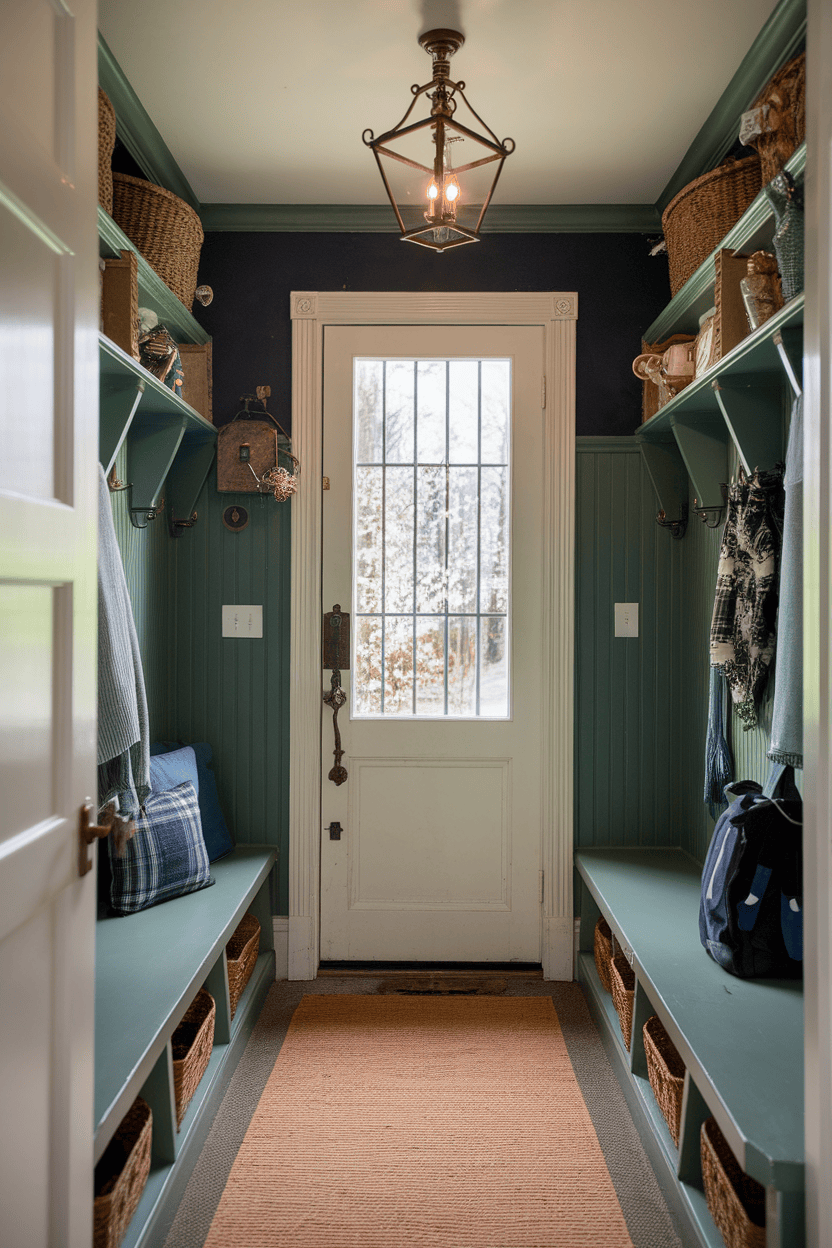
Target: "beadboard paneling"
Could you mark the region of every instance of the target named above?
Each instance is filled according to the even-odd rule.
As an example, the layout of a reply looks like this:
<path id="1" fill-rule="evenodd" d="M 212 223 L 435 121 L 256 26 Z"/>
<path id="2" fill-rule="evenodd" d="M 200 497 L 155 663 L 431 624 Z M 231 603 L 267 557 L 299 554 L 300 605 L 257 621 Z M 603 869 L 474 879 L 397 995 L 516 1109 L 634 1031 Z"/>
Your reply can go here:
<path id="1" fill-rule="evenodd" d="M 198 522 L 170 545 L 175 572 L 172 624 L 175 635 L 176 667 L 173 680 L 178 737 L 187 740 L 207 740 L 213 747 L 220 802 L 237 843 L 263 843 L 279 847 L 276 913 L 288 913 L 288 750 L 290 543 L 291 504 L 249 494 L 219 494 L 216 488 L 216 471 L 213 467 L 197 504 Z M 263 639 L 221 637 L 221 611 L 222 604 L 263 604 Z M 221 523 L 224 509 L 236 503 L 249 509 L 250 524 L 240 532 L 231 532 Z"/>
<path id="2" fill-rule="evenodd" d="M 675 745 L 677 668 L 676 655 L 681 607 L 681 545 L 654 522 L 658 505 L 638 447 L 632 438 L 578 438 L 576 498 L 576 712 L 575 735 L 575 837 L 577 846 L 677 844 L 679 836 L 676 795 L 678 760 Z M 639 603 L 639 638 L 614 637 L 614 602 Z"/>
<path id="3" fill-rule="evenodd" d="M 144 673 L 150 724 L 151 739 L 167 739 L 175 734 L 175 709 L 170 694 L 175 660 L 172 630 L 170 626 L 172 611 L 172 563 L 169 556 L 170 541 L 164 516 L 160 515 L 144 529 L 137 529 L 131 524 L 129 512 L 131 490 L 110 494 L 116 534 L 122 556 L 127 584 L 132 604 Z M 126 452 L 123 446 L 117 458 L 116 469 L 119 479 L 125 480 Z"/>
<path id="4" fill-rule="evenodd" d="M 712 531 L 693 515 L 683 544 L 684 613 L 680 654 L 680 710 L 679 733 L 680 772 L 680 802 L 682 814 L 682 847 L 699 860 L 704 860 L 713 830 L 713 823 L 703 799 L 705 745 L 707 733 L 709 685 L 709 632 L 713 608 L 722 526 Z M 769 770 L 768 751 L 774 681 L 770 679 L 763 698 L 758 726 L 748 732 L 737 715 L 730 713 L 726 736 L 733 759 L 735 779 L 752 779 L 763 785 Z"/>

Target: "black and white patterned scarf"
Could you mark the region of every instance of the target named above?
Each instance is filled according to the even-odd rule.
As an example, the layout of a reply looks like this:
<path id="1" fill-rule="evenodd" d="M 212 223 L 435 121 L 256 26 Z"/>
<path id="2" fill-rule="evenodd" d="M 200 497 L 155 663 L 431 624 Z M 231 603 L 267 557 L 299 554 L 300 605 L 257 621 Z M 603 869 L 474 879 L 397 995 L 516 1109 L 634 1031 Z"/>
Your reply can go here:
<path id="1" fill-rule="evenodd" d="M 710 663 L 725 674 L 735 709 L 747 730 L 757 724 L 757 706 L 766 681 L 774 650 L 777 607 L 777 575 L 783 524 L 782 468 L 757 473 L 749 480 L 731 486 L 720 552 L 714 608 L 710 636 Z"/>

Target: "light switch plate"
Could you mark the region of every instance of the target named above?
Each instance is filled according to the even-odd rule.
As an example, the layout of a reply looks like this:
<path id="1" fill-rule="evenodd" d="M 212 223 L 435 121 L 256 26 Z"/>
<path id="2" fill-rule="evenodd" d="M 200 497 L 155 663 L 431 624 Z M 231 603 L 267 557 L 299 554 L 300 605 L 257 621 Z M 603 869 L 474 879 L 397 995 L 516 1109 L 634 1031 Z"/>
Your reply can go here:
<path id="1" fill-rule="evenodd" d="M 638 603 L 614 603 L 614 636 L 619 637 L 638 637 Z"/>
<path id="2" fill-rule="evenodd" d="M 244 637 L 253 638 L 263 638 L 263 605 L 222 605 L 222 636 L 240 638 Z"/>

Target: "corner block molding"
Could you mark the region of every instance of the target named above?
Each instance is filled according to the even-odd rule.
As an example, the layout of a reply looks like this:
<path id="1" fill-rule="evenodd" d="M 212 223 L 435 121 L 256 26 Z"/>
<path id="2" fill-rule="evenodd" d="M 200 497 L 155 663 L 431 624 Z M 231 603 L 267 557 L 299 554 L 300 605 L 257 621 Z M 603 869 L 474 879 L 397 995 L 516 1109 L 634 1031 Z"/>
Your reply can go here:
<path id="1" fill-rule="evenodd" d="M 544 418 L 543 668 L 540 681 L 547 692 L 539 742 L 543 761 L 542 860 L 545 884 L 542 918 L 542 960 L 545 979 L 572 979 L 573 911 L 572 900 L 575 461 L 575 352 L 578 300 L 576 292 L 520 292 L 448 293 L 439 305 L 431 292 L 353 292 L 296 291 L 290 293 L 290 314 L 293 322 L 292 425 L 295 452 L 304 464 L 321 464 L 323 405 L 322 387 L 324 330 L 327 325 L 396 324 L 540 325 L 545 337 L 545 371 L 549 382 Z M 319 962 L 320 790 L 320 665 L 322 492 L 306 489 L 295 497 L 292 516 L 289 880 L 288 978 L 307 981 L 316 977 Z"/>

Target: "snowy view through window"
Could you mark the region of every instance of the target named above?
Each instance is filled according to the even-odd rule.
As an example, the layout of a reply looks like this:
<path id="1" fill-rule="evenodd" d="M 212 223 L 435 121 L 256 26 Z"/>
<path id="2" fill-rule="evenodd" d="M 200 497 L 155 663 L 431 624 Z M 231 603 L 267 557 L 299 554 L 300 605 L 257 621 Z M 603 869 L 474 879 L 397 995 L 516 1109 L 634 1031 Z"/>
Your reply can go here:
<path id="1" fill-rule="evenodd" d="M 511 361 L 506 359 L 396 360 L 359 359 L 354 364 L 354 597 L 353 716 L 506 718 L 509 711 L 509 566 Z"/>

